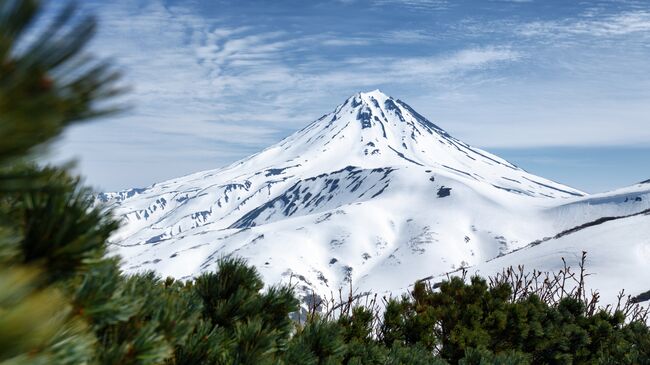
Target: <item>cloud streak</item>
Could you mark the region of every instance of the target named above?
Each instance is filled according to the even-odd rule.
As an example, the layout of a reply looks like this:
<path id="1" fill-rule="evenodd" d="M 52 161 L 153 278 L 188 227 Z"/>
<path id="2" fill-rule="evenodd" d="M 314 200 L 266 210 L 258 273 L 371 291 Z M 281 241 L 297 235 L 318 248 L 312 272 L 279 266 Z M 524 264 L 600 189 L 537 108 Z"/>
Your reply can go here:
<path id="1" fill-rule="evenodd" d="M 580 19 L 570 19 L 558 21 L 530 22 L 522 26 L 520 30 L 522 35 L 527 36 L 551 36 L 560 37 L 577 36 L 600 37 L 609 37 L 624 36 L 632 34 L 639 34 L 647 36 L 650 31 L 650 11 L 644 10 L 635 10 L 615 14 L 611 14 L 593 19 L 593 14 L 591 17 Z"/>
<path id="2" fill-rule="evenodd" d="M 103 135 L 108 149 L 119 141 L 126 146 L 114 159 L 138 158 L 151 162 L 151 170 L 143 166 L 137 185 L 179 175 L 179 168 L 160 169 L 170 158 L 167 149 L 174 149 L 189 166 L 217 167 L 269 145 L 335 107 L 337 103 L 357 91 L 379 88 L 404 100 L 454 134 L 472 144 L 490 147 L 569 145 L 634 144 L 650 143 L 650 133 L 641 127 L 647 122 L 650 83 L 644 75 L 649 71 L 647 42 L 650 32 L 650 10 L 636 9 L 607 13 L 588 9 L 579 14 L 541 21 L 512 18 L 465 17 L 453 14 L 461 6 L 444 1 L 410 0 L 338 1 L 345 11 L 354 13 L 327 19 L 325 24 L 309 24 L 319 18 L 305 17 L 304 24 L 295 25 L 296 18 L 241 17 L 238 12 L 212 12 L 200 7 L 202 2 L 185 3 L 159 0 L 123 1 L 110 2 L 89 1 L 83 6 L 100 17 L 101 31 L 92 48 L 95 53 L 115 57 L 133 90 L 127 97 L 135 107 L 129 113 L 101 124 L 80 127 L 70 134 L 59 149 L 62 156 L 82 155 L 86 169 L 102 169 L 100 153 L 84 153 L 84 148 L 98 150 L 82 141 L 90 134 L 99 145 Z M 365 15 L 368 5 L 374 17 L 384 17 L 381 23 L 363 16 L 359 24 L 345 23 L 345 19 Z M 441 25 L 428 20 L 429 9 L 451 19 Z M 494 6 L 536 7 L 537 1 L 518 4 L 498 4 Z M 102 176 L 112 189 L 119 179 Z M 394 9 L 408 10 L 404 16 Z M 397 15 L 404 17 L 389 23 Z"/>
<path id="3" fill-rule="evenodd" d="M 464 73 L 495 66 L 501 63 L 518 61 L 520 54 L 506 47 L 476 47 L 429 56 L 397 57 L 359 57 L 353 55 L 330 61 L 326 55 L 301 58 L 315 41 L 327 46 L 361 46 L 372 43 L 416 42 L 427 37 L 420 31 L 393 31 L 379 37 L 341 38 L 331 34 L 295 36 L 283 31 L 259 31 L 253 26 L 228 26 L 217 20 L 211 23 L 193 13 L 191 8 L 165 6 L 159 1 L 149 1 L 146 6 L 138 7 L 125 3 L 121 7 L 101 8 L 103 31 L 95 47 L 119 59 L 129 78 L 134 81 L 134 91 L 131 97 L 137 106 L 133 116 L 141 120 L 148 120 L 155 116 L 159 118 L 152 129 L 187 131 L 186 123 L 178 122 L 192 115 L 199 122 L 194 123 L 195 133 L 200 135 L 211 129 L 208 120 L 219 123 L 248 120 L 269 134 L 298 127 L 309 121 L 304 114 L 296 115 L 296 110 L 306 110 L 310 117 L 321 114 L 324 107 L 331 108 L 331 100 L 316 103 L 312 101 L 337 93 L 340 99 L 361 89 L 390 83 L 405 84 L 416 82 L 459 82 Z M 233 132 L 235 138 L 246 137 Z"/>

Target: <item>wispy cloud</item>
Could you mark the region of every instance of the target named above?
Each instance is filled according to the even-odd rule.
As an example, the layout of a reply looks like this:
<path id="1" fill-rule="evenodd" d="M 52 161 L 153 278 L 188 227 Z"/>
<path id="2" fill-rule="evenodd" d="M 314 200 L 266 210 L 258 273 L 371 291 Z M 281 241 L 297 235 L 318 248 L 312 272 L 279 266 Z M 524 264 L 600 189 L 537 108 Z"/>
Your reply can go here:
<path id="1" fill-rule="evenodd" d="M 194 125 L 197 135 L 211 129 L 210 123 L 248 120 L 269 133 L 289 130 L 307 122 L 305 114 L 295 114 L 298 109 L 316 117 L 326 107 L 332 107 L 331 102 L 314 103 L 326 90 L 343 96 L 359 90 L 389 83 L 406 84 L 425 81 L 436 82 L 453 79 L 457 82 L 463 73 L 518 60 L 521 55 L 511 49 L 500 47 L 477 47 L 430 56 L 352 57 L 329 60 L 327 55 L 303 57 L 305 48 L 312 46 L 315 40 L 326 46 L 368 45 L 372 42 L 417 42 L 427 38 L 425 32 L 408 30 L 387 32 L 380 37 L 364 36 L 341 38 L 333 34 L 311 35 L 293 35 L 284 31 L 262 31 L 251 25 L 232 27 L 217 19 L 211 21 L 199 17 L 188 7 L 165 7 L 160 1 L 150 0 L 144 8 L 124 3 L 121 7 L 102 8 L 103 31 L 96 47 L 119 58 L 135 88 L 132 97 L 138 106 L 134 113 L 139 116 L 163 116 L 152 128 L 186 131 L 184 124 L 177 122 L 191 116 L 203 121 L 204 126 Z"/>
<path id="2" fill-rule="evenodd" d="M 581 19 L 567 19 L 560 21 L 553 21 L 533 22 L 525 24 L 521 27 L 521 34 L 527 36 L 568 36 L 575 35 L 599 37 L 619 36 L 623 36 L 635 33 L 650 35 L 650 11 L 646 10 L 636 10 L 613 14 L 605 15 L 601 17 L 595 17 L 595 14 L 590 13 L 588 17 Z"/>
<path id="3" fill-rule="evenodd" d="M 372 0 L 373 4 L 376 6 L 393 6 L 400 5 L 407 8 L 414 10 L 443 10 L 449 8 L 450 4 L 449 1 L 443 0 Z"/>
<path id="4" fill-rule="evenodd" d="M 389 43 L 400 43 L 400 44 L 421 42 L 429 40 L 433 38 L 430 34 L 422 30 L 412 30 L 398 30 L 390 31 L 385 33 L 380 36 L 383 41 Z"/>
<path id="5" fill-rule="evenodd" d="M 191 166 L 217 167 L 270 144 L 333 108 L 336 103 L 357 91 L 380 88 L 407 101 L 458 136 L 473 144 L 492 147 L 642 143 L 650 141 L 650 131 L 642 126 L 648 122 L 650 91 L 647 41 L 650 33 L 650 9 L 637 8 L 617 11 L 590 8 L 578 13 L 542 21 L 509 17 L 453 16 L 460 3 L 434 0 L 338 0 L 350 19 L 371 9 L 373 17 L 359 18 L 360 25 L 342 16 L 321 17 L 324 7 L 317 8 L 318 17 L 299 20 L 295 17 L 255 17 L 243 11 L 231 13 L 204 10 L 209 2 L 176 2 L 165 0 L 113 1 L 90 0 L 83 5 L 100 16 L 101 31 L 93 46 L 93 52 L 115 57 L 133 90 L 128 96 L 134 107 L 130 112 L 109 122 L 75 129 L 67 140 L 67 155 L 99 148 L 84 142 L 88 136 L 124 146 L 115 157 L 126 161 L 131 156 L 152 162 L 139 173 L 152 181 L 181 174 L 179 168 L 161 169 L 169 159 L 168 145 Z M 85 166 L 105 166 L 86 159 L 105 160 L 105 154 L 85 154 Z M 494 4 L 498 9 L 532 7 L 539 2 L 523 4 Z M 429 10 L 443 15 L 431 21 Z M 322 24 L 308 24 L 322 18 Z"/>
<path id="6" fill-rule="evenodd" d="M 531 3 L 535 0 L 488 0 L 493 2 L 516 3 Z"/>
<path id="7" fill-rule="evenodd" d="M 355 37 L 357 38 L 334 38 L 324 39 L 322 42 L 323 45 L 330 46 L 363 46 L 372 44 L 373 42 L 371 39 L 367 38 Z"/>

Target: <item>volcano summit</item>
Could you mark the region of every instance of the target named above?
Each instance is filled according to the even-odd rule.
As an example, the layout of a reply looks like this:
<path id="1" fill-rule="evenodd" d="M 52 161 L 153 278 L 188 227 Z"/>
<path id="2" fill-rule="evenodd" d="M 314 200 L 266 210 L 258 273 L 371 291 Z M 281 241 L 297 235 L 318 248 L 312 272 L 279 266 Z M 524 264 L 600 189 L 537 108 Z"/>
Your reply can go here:
<path id="1" fill-rule="evenodd" d="M 554 246 L 554 235 L 603 217 L 621 217 L 612 223 L 629 222 L 638 232 L 618 243 L 621 249 L 644 253 L 627 264 L 627 270 L 613 272 L 619 279 L 628 274 L 636 278 L 626 286 L 633 292 L 642 290 L 650 273 L 634 275 L 634 270 L 650 263 L 650 234 L 641 227 L 650 227 L 650 216 L 641 213 L 650 208 L 650 185 L 642 184 L 604 194 L 592 195 L 529 173 L 503 159 L 458 140 L 402 102 L 377 91 L 356 94 L 324 116 L 275 145 L 224 168 L 201 172 L 138 189 L 99 194 L 96 201 L 110 206 L 125 224 L 112 240 L 115 251 L 123 256 L 126 272 L 152 269 L 162 274 L 184 279 L 215 268 L 216 259 L 225 255 L 240 255 L 257 267 L 267 283 L 296 280 L 299 294 L 329 293 L 352 284 L 357 290 L 400 293 L 416 280 L 443 274 L 465 266 L 494 271 L 515 263 L 507 260 L 516 249 L 534 258 L 541 246 L 546 257 L 567 257 L 569 261 L 580 256 L 582 250 L 589 251 L 595 269 L 607 275 L 612 268 L 598 260 L 607 260 L 597 235 L 581 242 L 570 241 L 573 235 L 585 235 L 603 225 L 590 226 L 563 237 L 564 243 Z M 555 270 L 553 260 L 546 260 L 539 269 Z"/>

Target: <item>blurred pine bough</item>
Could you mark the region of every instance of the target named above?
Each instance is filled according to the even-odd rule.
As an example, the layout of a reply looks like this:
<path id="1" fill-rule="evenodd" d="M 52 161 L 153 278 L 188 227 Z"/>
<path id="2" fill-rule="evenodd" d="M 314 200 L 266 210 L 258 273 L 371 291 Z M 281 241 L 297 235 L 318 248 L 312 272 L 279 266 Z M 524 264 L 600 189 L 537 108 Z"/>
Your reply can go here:
<path id="1" fill-rule="evenodd" d="M 94 103 L 117 94 L 114 84 L 118 77 L 108 66 L 80 55 L 95 28 L 94 20 L 87 18 L 72 23 L 74 12 L 72 7 L 65 8 L 52 23 L 29 40 L 25 40 L 35 25 L 39 8 L 38 1 L 0 0 L 0 363 L 23 364 L 78 364 L 92 358 L 96 340 L 86 320 L 74 313 L 75 308 L 69 298 L 70 283 L 94 259 L 100 259 L 104 253 L 103 241 L 116 224 L 101 212 L 88 210 L 87 191 L 80 187 L 77 179 L 70 177 L 63 169 L 35 167 L 28 161 L 49 141 L 56 137 L 70 124 L 91 118 L 104 112 L 95 108 Z"/>
<path id="2" fill-rule="evenodd" d="M 121 91 L 118 74 L 110 65 L 83 53 L 95 30 L 95 22 L 67 6 L 44 28 L 37 20 L 42 8 L 36 0 L 0 0 L 0 364 L 386 364 L 458 364 L 595 363 L 650 364 L 650 335 L 647 325 L 637 318 L 643 311 L 601 310 L 575 293 L 556 300 L 545 300 L 545 291 L 520 290 L 530 283 L 527 278 L 508 273 L 490 283 L 480 278 L 452 278 L 435 288 L 418 282 L 410 295 L 387 299 L 381 312 L 374 301 L 361 303 L 351 296 L 332 303 L 333 311 L 308 310 L 305 322 L 295 323 L 289 317 L 300 309 L 290 286 L 264 287 L 259 273 L 239 258 L 222 258 L 217 272 L 204 274 L 187 282 L 159 278 L 151 272 L 127 277 L 120 272 L 118 258 L 107 257 L 107 240 L 118 225 L 108 213 L 92 206 L 91 192 L 62 167 L 40 167 L 29 162 L 68 126 L 119 110 L 111 102 Z"/>

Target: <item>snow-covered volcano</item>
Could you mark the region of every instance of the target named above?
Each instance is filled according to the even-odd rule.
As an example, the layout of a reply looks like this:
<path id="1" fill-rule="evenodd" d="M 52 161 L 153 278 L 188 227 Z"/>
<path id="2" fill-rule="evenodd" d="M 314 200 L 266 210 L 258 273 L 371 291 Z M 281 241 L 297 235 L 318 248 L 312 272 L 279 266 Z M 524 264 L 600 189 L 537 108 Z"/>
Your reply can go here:
<path id="1" fill-rule="evenodd" d="M 354 95 L 332 111 L 280 142 L 257 154 L 221 169 L 206 171 L 152 185 L 147 188 L 100 194 L 98 200 L 112 207 L 124 221 L 124 227 L 113 237 L 117 252 L 124 256 L 124 269 L 130 272 L 153 269 L 164 275 L 186 278 L 213 268 L 219 256 L 234 254 L 245 257 L 259 269 L 267 282 L 298 281 L 301 292 L 326 294 L 350 283 L 359 290 L 399 292 L 417 279 L 447 272 L 463 266 L 476 265 L 604 215 L 630 214 L 650 208 L 650 185 L 644 184 L 611 199 L 606 195 L 596 204 L 582 192 L 529 173 L 498 157 L 459 141 L 403 103 L 376 90 Z"/>

